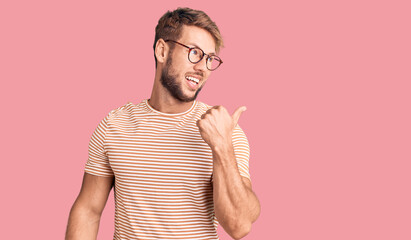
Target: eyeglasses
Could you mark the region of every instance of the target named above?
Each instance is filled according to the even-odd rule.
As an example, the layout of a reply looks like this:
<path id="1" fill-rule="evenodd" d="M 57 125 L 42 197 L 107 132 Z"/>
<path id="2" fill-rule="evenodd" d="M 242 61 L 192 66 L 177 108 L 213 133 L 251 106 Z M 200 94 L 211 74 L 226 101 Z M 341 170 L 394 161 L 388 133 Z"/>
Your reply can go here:
<path id="1" fill-rule="evenodd" d="M 190 47 L 176 41 L 172 40 L 165 40 L 165 42 L 171 42 L 176 43 L 180 45 L 189 49 L 188 55 L 188 59 L 191 63 L 195 64 L 199 62 L 203 59 L 204 56 L 208 56 L 206 58 L 206 66 L 208 70 L 213 71 L 217 69 L 223 62 L 218 56 L 214 55 L 205 54 L 203 50 L 197 47 Z"/>

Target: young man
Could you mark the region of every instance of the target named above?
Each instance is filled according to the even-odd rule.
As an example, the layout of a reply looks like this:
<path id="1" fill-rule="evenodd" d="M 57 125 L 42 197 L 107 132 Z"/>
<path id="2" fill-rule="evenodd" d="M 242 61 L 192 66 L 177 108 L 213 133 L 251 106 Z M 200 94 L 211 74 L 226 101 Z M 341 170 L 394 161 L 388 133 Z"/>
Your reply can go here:
<path id="1" fill-rule="evenodd" d="M 238 108 L 231 117 L 223 106 L 211 106 L 195 100 L 198 94 L 210 75 L 211 71 L 219 67 L 222 61 L 217 55 L 222 44 L 222 38 L 216 25 L 204 12 L 185 8 L 180 8 L 162 16 L 156 28 L 154 51 L 156 62 L 156 72 L 151 97 L 136 104 L 129 103 L 112 111 L 102 120 L 93 134 L 89 146 L 89 158 L 87 162 L 81 191 L 71 210 L 66 235 L 67 240 L 82 239 L 96 239 L 100 218 L 110 191 L 114 185 L 115 195 L 115 228 L 114 239 L 218 239 L 216 229 L 218 224 L 222 225 L 226 232 L 235 239 L 240 239 L 250 232 L 252 223 L 258 218 L 260 211 L 260 204 L 252 189 L 248 168 L 249 148 L 247 138 L 237 123 L 245 107 Z"/>

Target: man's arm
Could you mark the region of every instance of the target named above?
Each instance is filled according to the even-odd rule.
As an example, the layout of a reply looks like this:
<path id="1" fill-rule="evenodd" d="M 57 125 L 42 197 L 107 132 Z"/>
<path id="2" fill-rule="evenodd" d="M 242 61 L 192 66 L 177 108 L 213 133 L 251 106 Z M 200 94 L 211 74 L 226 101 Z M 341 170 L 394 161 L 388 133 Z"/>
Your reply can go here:
<path id="1" fill-rule="evenodd" d="M 214 162 L 213 167 L 213 173 L 214 177 L 213 184 L 213 192 L 214 208 L 216 217 L 221 225 L 229 235 L 235 239 L 240 239 L 250 232 L 252 223 L 256 221 L 260 213 L 260 204 L 258 198 L 252 190 L 251 181 L 247 178 L 240 175 L 237 165 L 233 147 L 230 143 L 221 147 L 212 149 Z"/>
<path id="2" fill-rule="evenodd" d="M 203 139 L 211 148 L 213 155 L 213 192 L 214 208 L 216 217 L 227 233 L 235 239 L 239 239 L 248 234 L 251 229 L 251 225 L 258 217 L 260 213 L 260 204 L 258 199 L 252 190 L 250 181 L 246 178 L 242 178 L 239 171 L 232 141 L 233 131 L 237 124 L 241 113 L 245 111 L 246 107 L 239 107 L 231 117 L 227 110 L 222 106 L 214 106 L 206 111 L 197 122 L 200 133 Z"/>
<path id="3" fill-rule="evenodd" d="M 95 240 L 97 237 L 98 229 L 101 215 L 107 201 L 110 191 L 113 186 L 114 177 L 100 177 L 85 173 L 83 179 L 82 187 L 78 196 L 71 209 L 66 234 L 66 240 L 86 240 L 91 239 Z"/>

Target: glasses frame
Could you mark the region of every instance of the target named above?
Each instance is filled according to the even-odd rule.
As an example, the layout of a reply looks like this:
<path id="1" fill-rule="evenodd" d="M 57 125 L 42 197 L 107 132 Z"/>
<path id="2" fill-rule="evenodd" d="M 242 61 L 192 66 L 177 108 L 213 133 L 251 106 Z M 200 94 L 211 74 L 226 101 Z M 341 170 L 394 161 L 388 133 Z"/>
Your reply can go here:
<path id="1" fill-rule="evenodd" d="M 219 68 L 220 66 L 223 62 L 220 57 L 219 57 L 216 55 L 210 55 L 205 53 L 201 48 L 197 47 L 190 47 L 186 45 L 176 41 L 172 40 L 163 40 L 166 42 L 172 42 L 180 45 L 189 49 L 188 55 L 188 59 L 191 63 L 196 64 L 200 62 L 201 62 L 205 55 L 206 57 L 207 55 L 206 62 L 206 66 L 208 70 L 213 71 Z M 202 56 L 201 59 L 195 62 L 191 61 L 190 58 L 190 54 L 193 49 L 198 49 L 202 52 Z M 211 57 L 212 57 L 219 62 L 219 64 L 216 68 L 212 69 L 209 68 L 207 62 Z"/>

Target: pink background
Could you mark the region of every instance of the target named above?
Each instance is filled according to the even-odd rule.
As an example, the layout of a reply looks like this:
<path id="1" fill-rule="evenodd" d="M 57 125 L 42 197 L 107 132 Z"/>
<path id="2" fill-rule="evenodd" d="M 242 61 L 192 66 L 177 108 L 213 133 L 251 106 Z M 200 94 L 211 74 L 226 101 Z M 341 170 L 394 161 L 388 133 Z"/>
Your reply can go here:
<path id="1" fill-rule="evenodd" d="M 411 141 L 410 87 L 411 73 L 410 1 L 256 1 L 247 2 L 193 1 L 110 1 L 6 1 L 0 2 L 1 156 L 1 239 L 63 239 L 69 211 L 79 191 L 88 154 L 88 142 L 97 124 L 109 111 L 130 101 L 136 103 L 150 96 L 154 75 L 153 39 L 154 29 L 159 18 L 166 10 L 184 6 L 204 10 L 217 22 L 227 45 L 220 54 L 225 64 L 213 73 L 198 99 L 211 105 L 224 105 L 232 112 L 239 106 L 246 105 L 248 109 L 240 118 L 240 124 L 249 138 L 251 150 L 250 168 L 254 189 L 261 202 L 263 212 L 245 239 L 318 240 L 341 239 L 411 239 L 410 147 Z M 99 239 L 113 239 L 113 200 L 111 195 L 101 222 Z M 221 239 L 231 239 L 219 228 Z"/>

